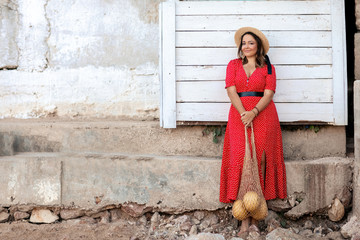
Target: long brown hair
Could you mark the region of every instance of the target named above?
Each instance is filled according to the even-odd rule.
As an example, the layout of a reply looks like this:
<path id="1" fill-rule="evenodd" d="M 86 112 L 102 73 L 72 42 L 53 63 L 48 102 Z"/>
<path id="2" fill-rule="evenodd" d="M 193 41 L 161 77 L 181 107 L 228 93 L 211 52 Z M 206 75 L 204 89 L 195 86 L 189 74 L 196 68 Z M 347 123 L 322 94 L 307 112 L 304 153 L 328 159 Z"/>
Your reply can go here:
<path id="1" fill-rule="evenodd" d="M 238 51 L 238 55 L 239 59 L 241 59 L 243 64 L 249 63 L 245 55 L 244 57 L 241 50 L 242 49 L 243 41 L 243 37 L 248 34 L 252 36 L 253 36 L 257 43 L 256 62 L 256 67 L 263 67 L 265 63 L 265 57 L 264 59 L 265 53 L 261 39 L 255 34 L 251 32 L 245 32 L 241 37 L 240 45 L 239 46 Z"/>

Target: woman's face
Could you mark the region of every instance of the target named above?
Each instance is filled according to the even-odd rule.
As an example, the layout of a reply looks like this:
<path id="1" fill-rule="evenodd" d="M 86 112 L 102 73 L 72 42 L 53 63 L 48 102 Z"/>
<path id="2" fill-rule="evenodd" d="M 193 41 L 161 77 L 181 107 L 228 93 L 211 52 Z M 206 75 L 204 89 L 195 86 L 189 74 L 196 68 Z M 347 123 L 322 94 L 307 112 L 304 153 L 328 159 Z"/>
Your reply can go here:
<path id="1" fill-rule="evenodd" d="M 242 46 L 241 50 L 243 53 L 247 58 L 256 56 L 257 48 L 257 43 L 255 39 L 252 35 L 248 34 L 247 34 L 243 36 Z"/>

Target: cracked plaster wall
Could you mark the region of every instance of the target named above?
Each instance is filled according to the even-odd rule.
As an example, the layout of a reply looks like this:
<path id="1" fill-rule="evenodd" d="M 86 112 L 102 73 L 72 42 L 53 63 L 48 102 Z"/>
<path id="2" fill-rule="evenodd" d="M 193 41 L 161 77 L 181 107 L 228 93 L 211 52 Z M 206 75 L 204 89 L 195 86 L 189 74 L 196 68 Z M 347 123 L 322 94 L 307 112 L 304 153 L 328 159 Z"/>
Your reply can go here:
<path id="1" fill-rule="evenodd" d="M 132 117 L 144 119 L 158 118 L 159 96 L 158 55 L 158 5 L 161 0 L 124 0 L 120 1 L 106 0 L 73 0 L 69 1 L 53 0 L 0 0 L 1 26 L 1 35 L 0 40 L 4 47 L 0 52 L 0 69 L 11 68 L 15 70 L 0 70 L 0 118 L 34 118 L 50 116 L 95 118 L 116 117 Z"/>

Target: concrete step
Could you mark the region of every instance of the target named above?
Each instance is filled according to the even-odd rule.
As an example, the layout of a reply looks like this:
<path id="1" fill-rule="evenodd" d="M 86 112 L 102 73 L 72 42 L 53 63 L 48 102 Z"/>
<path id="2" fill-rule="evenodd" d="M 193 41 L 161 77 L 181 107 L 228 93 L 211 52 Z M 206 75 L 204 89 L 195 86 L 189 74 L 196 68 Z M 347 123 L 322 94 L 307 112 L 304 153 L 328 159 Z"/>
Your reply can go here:
<path id="1" fill-rule="evenodd" d="M 0 120 L 0 155 L 12 155 L 17 152 L 81 152 L 85 151 L 108 152 L 124 152 L 134 154 L 179 155 L 214 157 L 220 157 L 222 154 L 223 136 L 218 137 L 220 143 L 213 143 L 213 133 L 214 127 L 198 126 L 179 126 L 175 129 L 160 129 L 158 121 L 111 121 L 93 120 L 79 121 L 58 119 L 54 120 L 38 119 L 40 120 Z M 318 132 L 310 129 L 306 130 L 301 127 L 291 127 L 284 127 L 283 136 L 284 154 L 285 160 L 311 159 L 329 156 L 337 156 L 344 157 L 346 152 L 345 127 L 321 126 Z"/>
<path id="2" fill-rule="evenodd" d="M 221 162 L 220 158 L 210 157 L 147 155 L 116 153 L 86 152 L 80 153 L 23 153 L 10 156 L 0 157 L 0 188 L 3 192 L 0 196 L 0 203 L 5 206 L 20 204 L 53 205 L 77 206 L 85 208 L 92 208 L 129 202 L 146 205 L 158 211 L 177 213 L 199 209 L 214 210 L 226 206 L 218 201 L 219 181 Z M 302 194 L 304 200 L 298 205 L 291 209 L 294 218 L 326 208 L 330 205 L 332 200 L 336 197 L 341 198 L 344 203 L 350 193 L 352 178 L 352 159 L 331 157 L 313 160 L 301 161 L 286 161 L 288 196 Z"/>

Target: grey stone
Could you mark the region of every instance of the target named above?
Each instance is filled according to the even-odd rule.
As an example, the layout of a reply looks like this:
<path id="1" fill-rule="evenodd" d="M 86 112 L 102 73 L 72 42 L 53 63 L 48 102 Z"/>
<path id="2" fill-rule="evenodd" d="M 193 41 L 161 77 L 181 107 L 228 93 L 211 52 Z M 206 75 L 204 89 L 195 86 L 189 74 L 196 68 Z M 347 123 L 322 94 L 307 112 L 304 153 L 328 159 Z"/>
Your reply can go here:
<path id="1" fill-rule="evenodd" d="M 0 212 L 0 223 L 3 223 L 8 221 L 10 215 L 5 211 L 1 211 L 3 212 Z"/>
<path id="2" fill-rule="evenodd" d="M 85 215 L 85 211 L 80 209 L 64 209 L 60 211 L 60 215 L 61 219 L 67 220 L 69 219 L 73 219 L 84 216 Z"/>
<path id="3" fill-rule="evenodd" d="M 202 211 L 195 211 L 194 214 L 194 216 L 196 219 L 201 221 L 205 216 L 205 213 Z"/>
<path id="4" fill-rule="evenodd" d="M 324 229 L 320 226 L 313 229 L 315 230 L 313 231 L 314 235 L 319 236 L 320 237 L 324 235 L 324 233 L 323 235 Z"/>
<path id="5" fill-rule="evenodd" d="M 174 218 L 174 223 L 177 224 L 182 224 L 186 222 L 189 222 L 190 221 L 190 217 L 187 215 L 184 215 L 180 216 L 175 219 Z"/>
<path id="6" fill-rule="evenodd" d="M 209 223 L 209 225 L 214 225 L 218 223 L 219 221 L 219 219 L 217 215 L 213 213 L 209 213 L 204 219 L 203 221 L 208 221 Z"/>
<path id="7" fill-rule="evenodd" d="M 305 230 L 301 230 L 299 233 L 299 235 L 306 236 L 304 237 L 312 238 L 313 237 L 313 233 L 312 230 L 308 229 L 303 229 Z"/>
<path id="8" fill-rule="evenodd" d="M 197 228 L 197 226 L 196 225 L 192 225 L 192 226 L 189 232 L 189 235 L 196 235 L 198 233 Z"/>
<path id="9" fill-rule="evenodd" d="M 160 214 L 157 212 L 155 212 L 152 216 L 150 221 L 152 222 L 150 223 L 157 224 L 158 224 L 160 220 Z"/>
<path id="10" fill-rule="evenodd" d="M 268 208 L 274 211 L 278 212 L 282 212 L 290 210 L 292 208 L 288 201 L 285 199 L 275 199 L 267 201 Z"/>
<path id="11" fill-rule="evenodd" d="M 279 215 L 275 212 L 271 210 L 270 211 L 269 209 L 268 214 L 264 220 L 266 226 L 267 225 L 273 220 L 273 219 L 278 220 L 280 219 Z"/>
<path id="12" fill-rule="evenodd" d="M 304 224 L 303 228 L 304 227 L 306 229 L 313 229 L 314 225 L 312 221 L 311 220 L 307 220 Z"/>
<path id="13" fill-rule="evenodd" d="M 186 238 L 186 240 L 225 240 L 225 239 L 222 235 L 218 234 L 204 233 L 199 233 L 201 234 L 193 235 L 191 236 Z"/>
<path id="14" fill-rule="evenodd" d="M 181 224 L 180 225 L 180 230 L 183 231 L 189 232 L 191 230 L 192 226 L 192 225 L 191 223 L 187 221 L 188 222 L 185 222 Z"/>
<path id="15" fill-rule="evenodd" d="M 350 221 L 346 223 L 346 224 L 341 227 L 341 233 L 344 238 L 349 238 L 354 235 L 359 234 L 360 234 L 360 223 L 357 218 L 358 217 L 354 216 L 352 217 L 351 217 Z"/>
<path id="16" fill-rule="evenodd" d="M 147 224 L 147 220 L 145 216 L 143 216 L 138 219 L 138 224 L 141 225 L 146 225 Z"/>
<path id="17" fill-rule="evenodd" d="M 16 212 L 15 212 L 13 216 L 14 216 L 14 220 L 16 221 L 26 219 L 30 217 L 30 214 L 26 212 L 22 212 L 18 211 Z"/>
<path id="18" fill-rule="evenodd" d="M 139 217 L 146 213 L 146 212 L 150 212 L 152 209 L 152 207 L 145 206 L 147 205 L 145 204 L 140 204 L 129 202 L 131 203 L 126 203 L 121 206 L 121 210 L 125 212 L 131 216 L 134 217 Z"/>
<path id="19" fill-rule="evenodd" d="M 281 227 L 281 225 L 279 221 L 273 218 L 274 219 L 269 220 L 267 226 L 267 232 L 269 233 L 276 229 Z"/>
<path id="20" fill-rule="evenodd" d="M 109 223 L 110 221 L 110 215 L 109 211 L 103 211 L 98 213 L 97 213 L 91 216 L 92 218 L 96 219 L 100 219 L 100 221 L 98 222 L 103 223 Z"/>
<path id="21" fill-rule="evenodd" d="M 341 233 L 337 231 L 333 231 L 335 232 L 330 232 L 325 236 L 330 240 L 338 240 L 345 239 L 343 238 Z"/>
<path id="22" fill-rule="evenodd" d="M 58 220 L 60 218 L 48 209 L 34 209 L 31 214 L 30 221 L 30 222 L 35 223 L 52 223 Z"/>
<path id="23" fill-rule="evenodd" d="M 285 240 L 307 240 L 307 237 L 305 237 L 295 233 L 288 229 L 278 228 L 266 235 L 266 240 L 280 240 L 278 239 Z"/>

